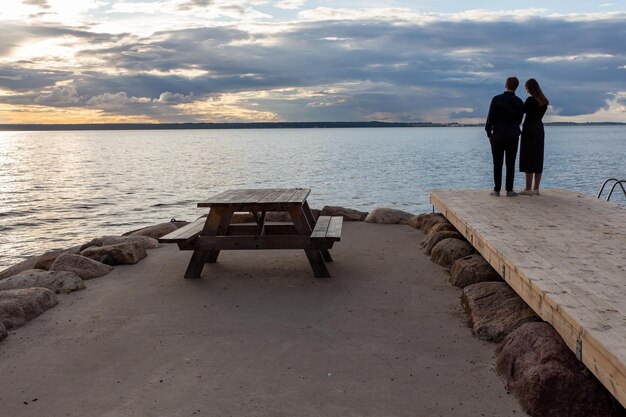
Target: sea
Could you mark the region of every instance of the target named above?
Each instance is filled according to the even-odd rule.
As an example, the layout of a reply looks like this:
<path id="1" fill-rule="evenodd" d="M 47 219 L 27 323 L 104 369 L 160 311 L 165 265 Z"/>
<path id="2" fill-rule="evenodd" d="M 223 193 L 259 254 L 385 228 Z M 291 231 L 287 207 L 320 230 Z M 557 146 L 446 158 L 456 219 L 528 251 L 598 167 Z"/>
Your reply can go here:
<path id="1" fill-rule="evenodd" d="M 482 127 L 419 127 L 401 128 L 169 130 L 0 132 L 0 270 L 31 256 L 53 249 L 71 247 L 103 235 L 116 235 L 145 226 L 171 220 L 194 220 L 206 212 L 195 204 L 216 193 L 233 188 L 312 188 L 308 203 L 314 208 L 332 205 L 369 211 L 377 207 L 391 207 L 414 213 L 430 212 L 429 190 L 439 188 L 484 188 L 487 194 L 492 186 L 492 162 L 488 140 Z M 547 126 L 542 188 L 565 188 L 595 197 L 603 181 L 613 177 L 626 180 L 626 125 L 601 126 Z M 610 198 L 618 204 L 626 204 L 626 198 L 620 190 Z M 524 187 L 523 173 L 517 172 L 516 188 Z"/>

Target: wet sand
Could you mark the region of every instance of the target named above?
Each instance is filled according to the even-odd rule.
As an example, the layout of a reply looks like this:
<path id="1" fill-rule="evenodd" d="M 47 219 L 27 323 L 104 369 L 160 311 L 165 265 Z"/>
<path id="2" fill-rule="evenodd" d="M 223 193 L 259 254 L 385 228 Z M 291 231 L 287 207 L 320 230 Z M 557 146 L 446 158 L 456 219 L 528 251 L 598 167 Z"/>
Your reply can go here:
<path id="1" fill-rule="evenodd" d="M 303 251 L 222 251 L 217 264 L 205 265 L 202 280 L 182 279 L 191 252 L 180 252 L 174 244 L 148 251 L 150 256 L 136 265 L 117 267 L 110 275 L 86 282 L 88 289 L 59 297 L 59 305 L 14 332 L 0 345 L 0 416 L 121 416 L 386 416 L 524 416 L 522 411 L 493 370 L 495 345 L 473 338 L 459 301 L 460 291 L 447 283 L 448 275 L 418 249 L 424 234 L 406 226 L 346 222 L 342 239 L 331 252 L 335 261 L 328 266 L 333 278 L 315 279 Z"/>

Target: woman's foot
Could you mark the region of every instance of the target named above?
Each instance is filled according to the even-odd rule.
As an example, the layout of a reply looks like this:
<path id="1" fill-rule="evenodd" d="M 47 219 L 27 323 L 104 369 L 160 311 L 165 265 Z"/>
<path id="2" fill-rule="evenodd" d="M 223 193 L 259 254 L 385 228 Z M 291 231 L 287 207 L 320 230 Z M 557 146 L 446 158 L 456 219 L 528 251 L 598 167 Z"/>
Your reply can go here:
<path id="1" fill-rule="evenodd" d="M 535 189 L 531 192 L 535 195 L 540 195 L 540 193 L 539 189 Z"/>
<path id="2" fill-rule="evenodd" d="M 519 191 L 518 194 L 521 195 L 527 195 L 529 196 L 534 194 L 532 190 L 530 189 L 526 189 L 522 191 Z"/>

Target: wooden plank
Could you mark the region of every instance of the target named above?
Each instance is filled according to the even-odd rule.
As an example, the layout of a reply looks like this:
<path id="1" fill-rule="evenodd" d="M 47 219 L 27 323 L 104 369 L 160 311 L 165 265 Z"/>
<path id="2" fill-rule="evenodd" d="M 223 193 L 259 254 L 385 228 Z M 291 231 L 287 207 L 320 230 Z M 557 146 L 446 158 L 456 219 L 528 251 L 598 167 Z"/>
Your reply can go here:
<path id="1" fill-rule="evenodd" d="M 319 278 L 326 278 L 331 276 L 325 264 L 324 254 L 319 250 L 304 249 L 315 276 Z M 290 209 L 289 212 L 295 227 L 299 234 L 308 237 L 313 232 L 306 217 L 303 206 L 300 206 L 295 208 Z"/>
<path id="2" fill-rule="evenodd" d="M 332 216 L 328 229 L 326 238 L 331 238 L 336 240 L 340 240 L 342 231 L 343 221 L 344 220 L 342 216 Z"/>
<path id="3" fill-rule="evenodd" d="M 254 212 L 259 211 L 288 211 L 289 209 L 301 206 L 310 192 L 310 189 L 243 189 L 239 190 L 232 190 L 221 193 L 206 200 L 198 203 L 198 207 L 217 207 L 228 208 L 232 210 L 245 212 L 250 211 Z"/>
<path id="4" fill-rule="evenodd" d="M 295 193 L 293 194 L 289 200 L 290 203 L 296 203 L 303 204 L 306 200 L 309 195 L 311 190 L 310 189 L 306 189 L 302 188 L 304 189 L 297 189 Z"/>
<path id="5" fill-rule="evenodd" d="M 183 245 L 181 249 L 191 249 L 205 251 L 230 250 L 241 250 L 270 249 L 282 250 L 285 249 L 296 249 L 313 250 L 319 252 L 320 249 L 332 247 L 333 242 L 326 240 L 312 240 L 308 236 L 292 235 L 287 236 L 281 236 L 279 240 L 274 236 L 200 236 L 195 239 L 192 245 Z"/>
<path id="6" fill-rule="evenodd" d="M 207 219 L 203 217 L 176 230 L 158 239 L 159 242 L 164 243 L 174 243 L 187 240 L 200 233 L 202 230 Z"/>
<path id="7" fill-rule="evenodd" d="M 336 241 L 340 241 L 343 222 L 343 216 L 320 216 L 311 235 L 311 239 L 323 239 Z"/>
<path id="8" fill-rule="evenodd" d="M 317 221 L 313 230 L 311 234 L 311 238 L 325 238 L 326 236 L 329 224 L 330 224 L 331 218 L 330 216 L 320 216 Z"/>
<path id="9" fill-rule="evenodd" d="M 292 235 L 297 234 L 295 227 L 292 224 L 276 222 L 265 222 L 265 235 L 272 236 Z M 255 223 L 244 223 L 242 224 L 238 224 L 230 225 L 227 234 L 232 236 L 241 235 L 256 235 L 259 226 Z"/>
<path id="10" fill-rule="evenodd" d="M 488 196 L 487 190 L 436 190 L 431 193 L 431 201 L 503 277 L 508 284 L 545 320 L 552 324 L 572 350 L 576 351 L 577 342 L 582 344 L 582 361 L 617 399 L 622 405 L 626 405 L 626 309 L 626 208 L 565 190 L 545 190 L 541 196 L 509 198 Z"/>

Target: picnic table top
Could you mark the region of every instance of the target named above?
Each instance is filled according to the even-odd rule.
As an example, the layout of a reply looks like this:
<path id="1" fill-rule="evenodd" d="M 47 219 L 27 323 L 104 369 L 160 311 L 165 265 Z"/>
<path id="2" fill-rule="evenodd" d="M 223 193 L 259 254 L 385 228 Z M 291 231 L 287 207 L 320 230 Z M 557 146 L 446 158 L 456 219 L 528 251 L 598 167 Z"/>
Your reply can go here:
<path id="1" fill-rule="evenodd" d="M 198 207 L 205 207 L 226 208 L 246 210 L 288 210 L 288 209 L 302 206 L 305 202 L 311 190 L 307 188 L 297 188 L 285 189 L 274 188 L 270 189 L 238 189 L 228 190 L 215 195 L 204 201 L 198 203 Z"/>

